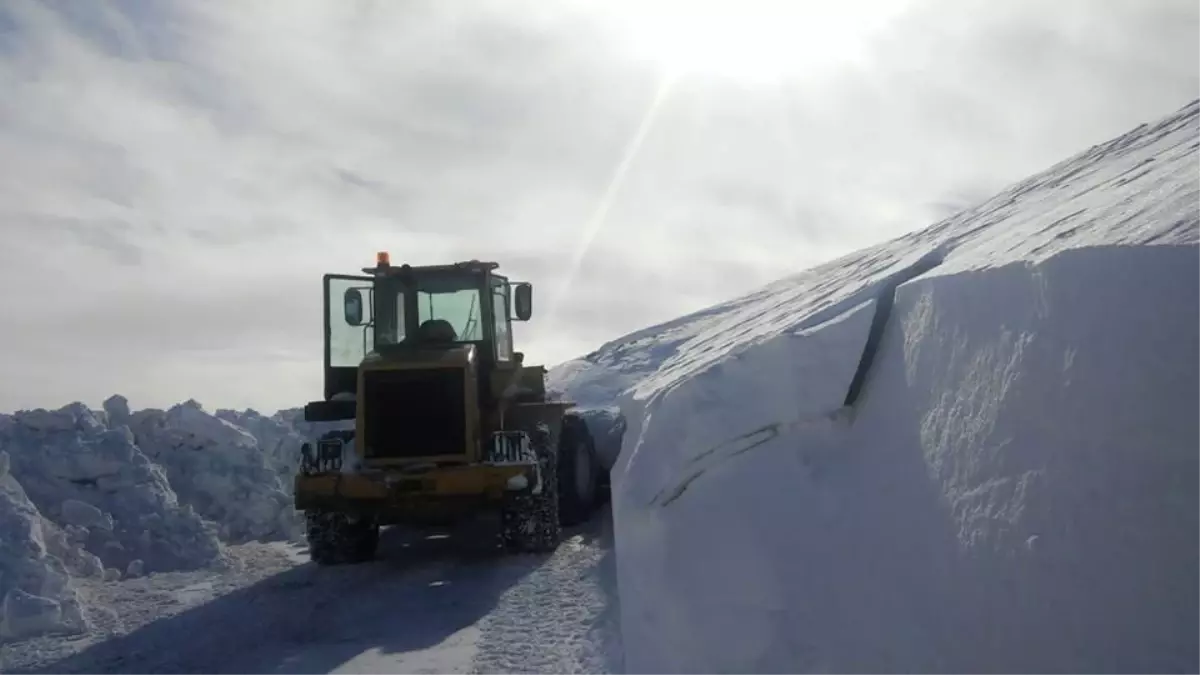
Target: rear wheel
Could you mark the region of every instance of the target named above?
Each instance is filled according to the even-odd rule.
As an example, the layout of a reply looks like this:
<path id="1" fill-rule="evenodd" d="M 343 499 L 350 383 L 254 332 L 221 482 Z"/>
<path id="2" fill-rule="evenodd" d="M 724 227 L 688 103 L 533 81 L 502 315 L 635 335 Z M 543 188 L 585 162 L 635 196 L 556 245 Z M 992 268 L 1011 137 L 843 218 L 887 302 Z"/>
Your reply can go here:
<path id="1" fill-rule="evenodd" d="M 307 511 L 306 515 L 307 537 L 311 559 L 319 565 L 351 564 L 364 562 L 373 558 L 376 552 L 379 534 L 379 526 L 370 518 L 353 518 L 345 513 L 329 511 Z"/>
<path id="2" fill-rule="evenodd" d="M 571 414 L 564 416 L 558 446 L 559 470 L 560 517 L 562 525 L 571 526 L 586 521 L 593 513 L 597 505 L 600 469 L 595 450 L 594 441 L 584 419 L 577 415 Z"/>

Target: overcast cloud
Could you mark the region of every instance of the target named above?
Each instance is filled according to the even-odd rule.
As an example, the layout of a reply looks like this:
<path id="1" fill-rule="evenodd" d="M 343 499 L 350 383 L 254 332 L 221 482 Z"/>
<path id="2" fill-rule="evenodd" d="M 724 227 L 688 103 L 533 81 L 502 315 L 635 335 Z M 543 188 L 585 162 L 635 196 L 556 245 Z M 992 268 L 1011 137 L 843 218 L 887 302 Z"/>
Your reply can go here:
<path id="1" fill-rule="evenodd" d="M 782 77 L 756 79 L 701 65 L 682 73 L 648 49 L 640 14 L 597 10 L 583 0 L 137 2 L 5 0 L 0 10 L 0 294 L 0 410 L 99 401 L 117 391 L 137 406 L 165 406 L 194 396 L 210 408 L 252 406 L 268 412 L 320 396 L 320 274 L 356 271 L 384 248 L 398 261 L 425 263 L 478 257 L 498 260 L 511 276 L 535 282 L 537 315 L 516 333 L 530 359 L 554 364 L 635 329 L 713 304 L 842 253 L 923 227 L 1075 152 L 1178 108 L 1200 95 L 1200 18 L 1195 0 L 915 0 L 898 3 L 863 0 L 873 32 L 842 27 L 848 37 L 810 50 L 839 58 L 808 58 Z M 823 34 L 820 15 L 774 21 L 810 43 Z"/>

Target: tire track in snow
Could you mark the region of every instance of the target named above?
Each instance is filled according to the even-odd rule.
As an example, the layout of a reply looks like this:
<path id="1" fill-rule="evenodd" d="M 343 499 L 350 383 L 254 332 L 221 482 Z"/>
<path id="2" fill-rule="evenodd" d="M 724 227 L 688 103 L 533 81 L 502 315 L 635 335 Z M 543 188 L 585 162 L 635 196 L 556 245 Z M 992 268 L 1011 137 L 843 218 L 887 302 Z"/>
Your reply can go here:
<path id="1" fill-rule="evenodd" d="M 606 509 L 579 532 L 567 537 L 556 552 L 500 597 L 494 609 L 478 623 L 481 633 L 471 673 L 517 672 L 528 673 L 614 673 L 623 671 L 619 625 L 619 607 L 616 589 L 611 515 Z M 510 564 L 528 564 L 513 560 Z"/>

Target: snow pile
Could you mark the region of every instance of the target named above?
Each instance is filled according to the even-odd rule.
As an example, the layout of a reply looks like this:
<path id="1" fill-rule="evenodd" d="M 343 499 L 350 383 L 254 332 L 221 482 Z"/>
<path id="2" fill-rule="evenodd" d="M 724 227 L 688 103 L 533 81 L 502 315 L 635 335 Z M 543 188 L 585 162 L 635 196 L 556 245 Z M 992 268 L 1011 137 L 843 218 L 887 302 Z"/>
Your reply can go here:
<path id="1" fill-rule="evenodd" d="M 0 432 L 0 449 L 10 454 L 11 470 L 41 514 L 64 527 L 71 540 L 99 558 L 105 567 L 125 572 L 129 569 L 151 571 L 194 568 L 213 563 L 222 551 L 216 534 L 187 504 L 181 504 L 164 471 L 135 444 L 134 436 L 127 426 L 108 427 L 105 414 L 76 403 L 55 411 L 37 410 L 15 413 Z"/>
<path id="2" fill-rule="evenodd" d="M 88 624 L 75 589 L 71 587 L 67 563 L 53 551 L 56 543 L 60 555 L 70 552 L 63 536 L 44 520 L 10 471 L 10 456 L 0 450 L 0 639 L 5 641 L 48 632 L 80 633 L 87 630 Z M 76 549 L 73 555 L 81 573 L 97 573 L 99 564 L 95 557 L 84 559 Z M 59 535 L 52 538 L 46 534 Z"/>
<path id="3" fill-rule="evenodd" d="M 279 472 L 260 448 L 256 437 L 246 430 L 206 412 L 193 400 L 166 410 L 144 410 L 133 414 L 128 421 L 138 445 L 148 457 L 163 468 L 180 502 L 189 506 L 204 519 L 218 524 L 220 538 L 227 543 L 243 543 L 247 541 L 292 538 L 300 531 L 300 520 Z"/>
<path id="4" fill-rule="evenodd" d="M 301 445 L 306 442 L 313 442 L 325 432 L 336 429 L 353 429 L 353 420 L 334 422 L 309 422 L 304 420 L 302 407 L 280 411 L 268 417 L 254 410 L 237 411 L 222 409 L 215 412 L 215 417 L 250 433 L 256 440 L 259 449 L 284 482 L 283 488 L 290 494 L 292 489 L 292 479 L 299 469 Z"/>
<path id="5" fill-rule="evenodd" d="M 1197 102 L 1173 115 L 1092 149 L 930 228 L 786 279 L 747 297 L 620 340 L 554 372 L 567 396 L 592 403 L 616 399 L 630 424 L 613 477 L 617 561 L 627 668 L 636 672 L 798 671 L 1196 671 L 1198 660 L 1198 437 L 1200 323 L 1197 158 Z"/>
<path id="6" fill-rule="evenodd" d="M 302 534 L 300 514 L 293 509 L 291 490 L 300 444 L 322 431 L 297 419 L 301 411 L 284 411 L 270 418 L 252 412 L 207 414 L 194 400 L 164 410 L 131 411 L 124 397 L 113 396 L 96 412 L 77 402 L 55 411 L 35 410 L 0 416 L 0 595 L 0 625 L 0 639 L 15 639 L 51 632 L 87 631 L 88 620 L 73 587 L 73 577 L 111 579 L 226 565 L 224 544 L 295 539 Z"/>

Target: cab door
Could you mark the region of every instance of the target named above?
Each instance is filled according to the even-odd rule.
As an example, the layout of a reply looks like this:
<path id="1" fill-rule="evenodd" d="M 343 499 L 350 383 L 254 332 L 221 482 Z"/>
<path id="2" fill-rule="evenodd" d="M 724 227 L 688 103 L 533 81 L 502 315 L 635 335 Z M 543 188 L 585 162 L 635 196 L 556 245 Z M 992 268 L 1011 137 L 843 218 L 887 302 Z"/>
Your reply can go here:
<path id="1" fill-rule="evenodd" d="M 328 274 L 323 277 L 324 291 L 324 398 L 329 400 L 339 393 L 356 393 L 358 367 L 365 355 L 375 348 L 375 326 L 373 304 L 373 277 Z M 359 303 L 357 316 L 353 306 L 355 302 Z"/>

